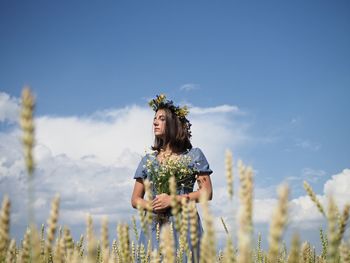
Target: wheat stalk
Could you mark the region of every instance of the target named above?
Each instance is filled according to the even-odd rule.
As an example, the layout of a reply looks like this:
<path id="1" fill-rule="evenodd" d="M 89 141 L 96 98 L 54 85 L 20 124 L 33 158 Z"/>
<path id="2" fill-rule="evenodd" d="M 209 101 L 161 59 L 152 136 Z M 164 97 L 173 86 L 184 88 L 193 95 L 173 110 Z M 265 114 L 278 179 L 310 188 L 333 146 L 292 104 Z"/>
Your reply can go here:
<path id="1" fill-rule="evenodd" d="M 315 193 L 309 184 L 305 181 L 304 180 L 303 186 L 310 198 L 316 205 L 321 214 L 322 214 L 325 216 L 327 215 L 325 214 L 324 209 L 322 205 L 318 199 Z"/>
<path id="2" fill-rule="evenodd" d="M 132 223 L 134 235 L 135 236 L 135 240 L 138 240 L 139 237 L 136 223 L 136 219 L 135 216 L 132 216 Z"/>
<path id="3" fill-rule="evenodd" d="M 3 198 L 3 200 L 0 215 L 0 260 L 2 260 L 5 258 L 8 245 L 10 239 L 9 238 L 10 217 L 10 200 L 9 198 L 6 194 Z"/>
<path id="4" fill-rule="evenodd" d="M 229 232 L 226 224 L 223 218 L 224 217 L 220 217 L 222 224 L 227 235 L 229 235 Z"/>
<path id="5" fill-rule="evenodd" d="M 145 263 L 146 261 L 146 253 L 145 248 L 143 244 L 141 244 L 140 247 L 140 261 L 141 263 Z"/>
<path id="6" fill-rule="evenodd" d="M 289 191 L 287 185 L 282 185 L 278 190 L 279 199 L 278 200 L 278 204 L 274 212 L 272 217 L 272 221 L 270 226 L 269 243 L 269 247 L 268 258 L 269 262 L 275 262 L 277 259 L 279 246 L 284 228 L 287 221 L 288 199 L 288 193 Z"/>
<path id="7" fill-rule="evenodd" d="M 310 263 L 312 261 L 311 256 L 311 248 L 309 243 L 308 242 L 304 242 L 301 247 L 302 261 L 304 263 Z"/>
<path id="8" fill-rule="evenodd" d="M 227 239 L 222 262 L 225 263 L 231 263 L 235 262 L 235 254 L 233 245 L 232 240 L 233 239 L 229 236 L 227 236 Z"/>
<path id="9" fill-rule="evenodd" d="M 150 263 L 160 263 L 161 261 L 161 260 L 158 250 L 154 249 L 152 252 L 151 256 Z"/>
<path id="10" fill-rule="evenodd" d="M 6 263 L 11 263 L 16 261 L 16 241 L 13 239 L 12 239 L 8 248 L 6 258 Z"/>
<path id="11" fill-rule="evenodd" d="M 350 263 L 350 243 L 347 243 L 343 242 L 340 246 L 340 254 L 341 262 L 344 263 Z"/>
<path id="12" fill-rule="evenodd" d="M 146 203 L 146 221 L 148 225 L 152 224 L 152 204 L 151 206 L 152 199 L 151 184 L 149 180 L 147 179 L 145 179 L 144 182 L 145 191 Z"/>
<path id="13" fill-rule="evenodd" d="M 340 219 L 339 224 L 339 228 L 337 238 L 337 244 L 339 245 L 344 234 L 346 228 L 347 222 L 349 218 L 350 206 L 350 204 L 346 204 L 344 208 L 343 213 Z"/>
<path id="14" fill-rule="evenodd" d="M 87 251 L 87 262 L 91 263 L 96 261 L 98 254 L 97 247 L 97 243 L 94 232 L 93 224 L 93 220 L 91 215 L 89 214 L 87 216 L 86 227 L 86 231 Z"/>
<path id="15" fill-rule="evenodd" d="M 226 149 L 225 165 L 226 169 L 226 173 L 227 187 L 229 197 L 232 201 L 233 193 L 233 168 L 232 155 L 231 151 L 227 150 Z"/>
<path id="16" fill-rule="evenodd" d="M 239 194 L 240 204 L 238 220 L 239 220 L 238 239 L 238 252 L 239 250 L 237 261 L 244 263 L 249 262 L 251 254 L 251 235 L 253 230 L 252 223 L 253 196 L 253 173 L 251 167 L 245 167 L 240 159 L 238 162 L 238 170 L 240 182 Z"/>
<path id="17" fill-rule="evenodd" d="M 109 242 L 108 225 L 108 221 L 107 217 L 104 217 L 102 220 L 101 234 L 102 252 L 102 256 L 103 262 L 108 262 L 109 258 Z"/>
<path id="18" fill-rule="evenodd" d="M 338 245 L 338 236 L 339 232 L 337 232 L 337 217 L 336 206 L 334 202 L 334 200 L 332 196 L 329 197 L 328 216 L 328 233 L 329 241 L 328 252 L 327 261 L 330 262 L 336 262 L 337 253 Z"/>
<path id="19" fill-rule="evenodd" d="M 171 176 L 169 179 L 169 186 L 171 202 L 170 204 L 171 208 L 171 212 L 175 219 L 175 227 L 177 231 L 180 231 L 181 221 L 180 206 L 177 200 L 176 195 L 177 194 L 176 189 L 176 185 L 175 176 Z"/>
<path id="20" fill-rule="evenodd" d="M 35 103 L 35 100 L 29 87 L 25 87 L 22 92 L 22 103 L 20 123 L 23 133 L 22 141 L 24 148 L 24 154 L 27 171 L 29 176 L 32 176 L 34 169 L 33 151 L 34 141 L 34 123 L 33 119 Z"/>
<path id="21" fill-rule="evenodd" d="M 187 241 L 188 227 L 188 223 L 189 217 L 188 210 L 189 210 L 187 201 L 183 198 L 181 200 L 182 213 L 181 211 L 181 218 L 182 220 L 180 230 L 179 247 L 180 253 L 180 257 L 181 261 L 183 257 L 183 252 L 186 251 L 186 253 L 189 249 L 188 243 Z"/>
<path id="22" fill-rule="evenodd" d="M 174 248 L 175 246 L 174 241 L 174 237 L 171 230 L 171 226 L 167 224 L 168 225 L 163 226 L 162 229 L 161 234 L 161 238 L 160 247 L 163 258 L 163 262 L 166 263 L 174 263 L 175 259 L 175 252 Z"/>
<path id="23" fill-rule="evenodd" d="M 34 262 L 39 262 L 41 258 L 41 244 L 40 237 L 39 233 L 34 225 L 31 225 L 30 228 L 30 247 L 31 261 Z"/>
<path id="24" fill-rule="evenodd" d="M 58 194 L 53 200 L 51 204 L 51 209 L 49 218 L 47 224 L 48 224 L 47 233 L 46 247 L 47 249 L 47 259 L 48 259 L 52 256 L 50 255 L 52 252 L 52 243 L 54 239 L 55 233 L 57 229 L 57 224 L 59 213 L 59 204 L 60 200 Z"/>
<path id="25" fill-rule="evenodd" d="M 31 229 L 27 228 L 23 241 L 22 246 L 21 261 L 24 263 L 25 263 L 29 262 L 30 258 L 30 230 Z"/>
<path id="26" fill-rule="evenodd" d="M 201 251 L 199 262 L 204 263 L 209 262 L 213 262 L 215 261 L 216 253 L 215 234 L 213 222 L 213 217 L 210 212 L 209 210 L 208 199 L 208 194 L 206 191 L 202 191 L 200 197 L 200 201 L 202 206 L 203 216 L 203 222 L 204 228 L 205 230 L 201 239 Z"/>
<path id="27" fill-rule="evenodd" d="M 327 236 L 324 236 L 324 234 L 322 228 L 320 228 L 320 236 L 322 247 L 321 257 L 324 259 L 328 258 L 327 257 L 327 249 L 328 243 Z"/>

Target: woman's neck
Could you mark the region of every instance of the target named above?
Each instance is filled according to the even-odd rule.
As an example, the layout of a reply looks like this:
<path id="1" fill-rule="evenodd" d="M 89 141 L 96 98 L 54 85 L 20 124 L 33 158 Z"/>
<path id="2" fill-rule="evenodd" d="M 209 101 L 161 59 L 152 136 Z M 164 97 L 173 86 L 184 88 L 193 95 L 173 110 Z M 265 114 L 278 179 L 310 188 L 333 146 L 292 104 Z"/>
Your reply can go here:
<path id="1" fill-rule="evenodd" d="M 167 153 L 172 153 L 173 151 L 168 143 L 167 145 L 166 145 L 162 147 L 161 146 L 161 151 Z"/>

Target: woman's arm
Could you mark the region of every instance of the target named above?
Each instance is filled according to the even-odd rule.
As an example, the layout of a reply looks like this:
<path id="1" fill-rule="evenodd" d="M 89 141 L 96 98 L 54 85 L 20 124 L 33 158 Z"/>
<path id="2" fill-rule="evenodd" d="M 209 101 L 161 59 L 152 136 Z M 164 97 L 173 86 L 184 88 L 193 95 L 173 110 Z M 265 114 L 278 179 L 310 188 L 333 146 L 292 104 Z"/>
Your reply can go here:
<path id="1" fill-rule="evenodd" d="M 208 200 L 212 200 L 213 192 L 211 180 L 209 174 L 199 174 L 197 178 L 197 183 L 199 188 L 197 191 L 189 193 L 189 194 L 177 196 L 178 201 L 182 202 L 181 201 L 181 198 L 185 197 L 189 200 L 193 200 L 199 203 L 201 194 L 205 191 L 208 196 Z"/>
<path id="2" fill-rule="evenodd" d="M 137 208 L 137 205 L 140 204 L 142 208 L 146 209 L 147 205 L 147 203 L 145 199 L 144 201 L 145 187 L 144 189 L 143 179 L 136 179 L 135 182 L 133 191 L 131 199 L 131 204 L 133 208 Z"/>

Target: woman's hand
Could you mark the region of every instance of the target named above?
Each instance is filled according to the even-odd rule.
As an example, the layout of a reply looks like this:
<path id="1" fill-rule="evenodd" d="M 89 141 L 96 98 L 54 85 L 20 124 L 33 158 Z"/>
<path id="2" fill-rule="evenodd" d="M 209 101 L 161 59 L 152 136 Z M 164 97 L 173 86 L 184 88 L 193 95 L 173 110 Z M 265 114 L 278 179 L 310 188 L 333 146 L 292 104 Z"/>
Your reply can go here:
<path id="1" fill-rule="evenodd" d="M 170 207 L 171 197 L 167 194 L 163 193 L 159 195 L 156 195 L 156 197 L 152 202 L 152 208 L 154 212 L 159 213 L 163 212 L 168 208 Z"/>

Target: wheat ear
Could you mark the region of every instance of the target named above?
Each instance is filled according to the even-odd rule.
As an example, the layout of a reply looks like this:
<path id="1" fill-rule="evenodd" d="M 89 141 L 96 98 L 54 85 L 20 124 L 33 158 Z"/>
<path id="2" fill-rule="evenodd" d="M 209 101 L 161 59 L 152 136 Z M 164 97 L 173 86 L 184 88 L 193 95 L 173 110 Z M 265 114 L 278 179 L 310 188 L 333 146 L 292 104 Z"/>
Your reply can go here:
<path id="1" fill-rule="evenodd" d="M 344 208 L 343 213 L 340 219 L 338 235 L 337 236 L 337 243 L 340 244 L 341 240 L 342 239 L 346 228 L 347 222 L 349 218 L 350 206 L 350 204 L 346 204 Z"/>
<path id="2" fill-rule="evenodd" d="M 281 240 L 283 231 L 287 221 L 288 203 L 288 193 L 289 191 L 287 185 L 282 185 L 278 190 L 279 199 L 278 200 L 278 204 L 273 214 L 272 221 L 270 226 L 269 243 L 269 249 L 268 256 L 269 262 L 276 262 L 278 254 L 279 244 Z"/>
<path id="3" fill-rule="evenodd" d="M 252 223 L 253 197 L 253 173 L 251 168 L 244 166 L 240 159 L 238 162 L 238 170 L 240 182 L 239 194 L 240 204 L 238 220 L 239 220 L 238 239 L 238 252 L 239 250 L 237 261 L 244 263 L 249 262 L 251 255 L 251 235 L 253 230 Z"/>
<path id="4" fill-rule="evenodd" d="M 328 230 L 329 244 L 328 249 L 327 262 L 336 262 L 337 253 L 338 247 L 338 242 L 337 221 L 337 209 L 332 196 L 329 197 L 328 214 L 327 212 L 328 218 Z"/>
<path id="5" fill-rule="evenodd" d="M 324 209 L 322 205 L 318 199 L 315 193 L 309 184 L 305 181 L 304 180 L 303 186 L 310 198 L 315 204 L 322 215 L 326 216 Z"/>
<path id="6" fill-rule="evenodd" d="M 161 251 L 163 258 L 163 262 L 166 263 L 174 263 L 175 261 L 175 251 L 174 247 L 175 247 L 174 241 L 174 237 L 171 232 L 170 225 L 166 224 L 168 225 L 163 226 L 161 232 L 161 240 L 160 245 Z"/>
<path id="7" fill-rule="evenodd" d="M 108 221 L 107 217 L 105 217 L 102 219 L 101 230 L 101 236 L 102 252 L 102 256 L 103 262 L 108 262 L 109 258 L 109 243 L 108 226 Z"/>
<path id="8" fill-rule="evenodd" d="M 229 197 L 232 201 L 233 193 L 233 168 L 232 153 L 230 150 L 226 150 L 225 159 L 226 176 L 227 184 L 227 188 Z"/>
<path id="9" fill-rule="evenodd" d="M 51 255 L 52 251 L 52 243 L 54 239 L 57 228 L 57 224 L 59 213 L 59 205 L 60 199 L 58 195 L 56 195 L 51 204 L 51 209 L 49 218 L 47 224 L 48 225 L 47 230 L 47 238 L 46 242 L 47 254 L 47 258 L 49 258 L 53 255 Z"/>
<path id="10" fill-rule="evenodd" d="M 214 262 L 216 257 L 216 246 L 215 239 L 214 220 L 209 210 L 208 199 L 208 194 L 206 191 L 202 191 L 200 197 L 200 202 L 202 207 L 204 228 L 205 230 L 201 239 L 201 253 L 200 257 L 199 262 Z"/>
<path id="11" fill-rule="evenodd" d="M 0 260 L 5 258 L 6 254 L 7 247 L 9 242 L 9 237 L 10 217 L 10 201 L 7 195 L 4 195 L 0 215 Z"/>

